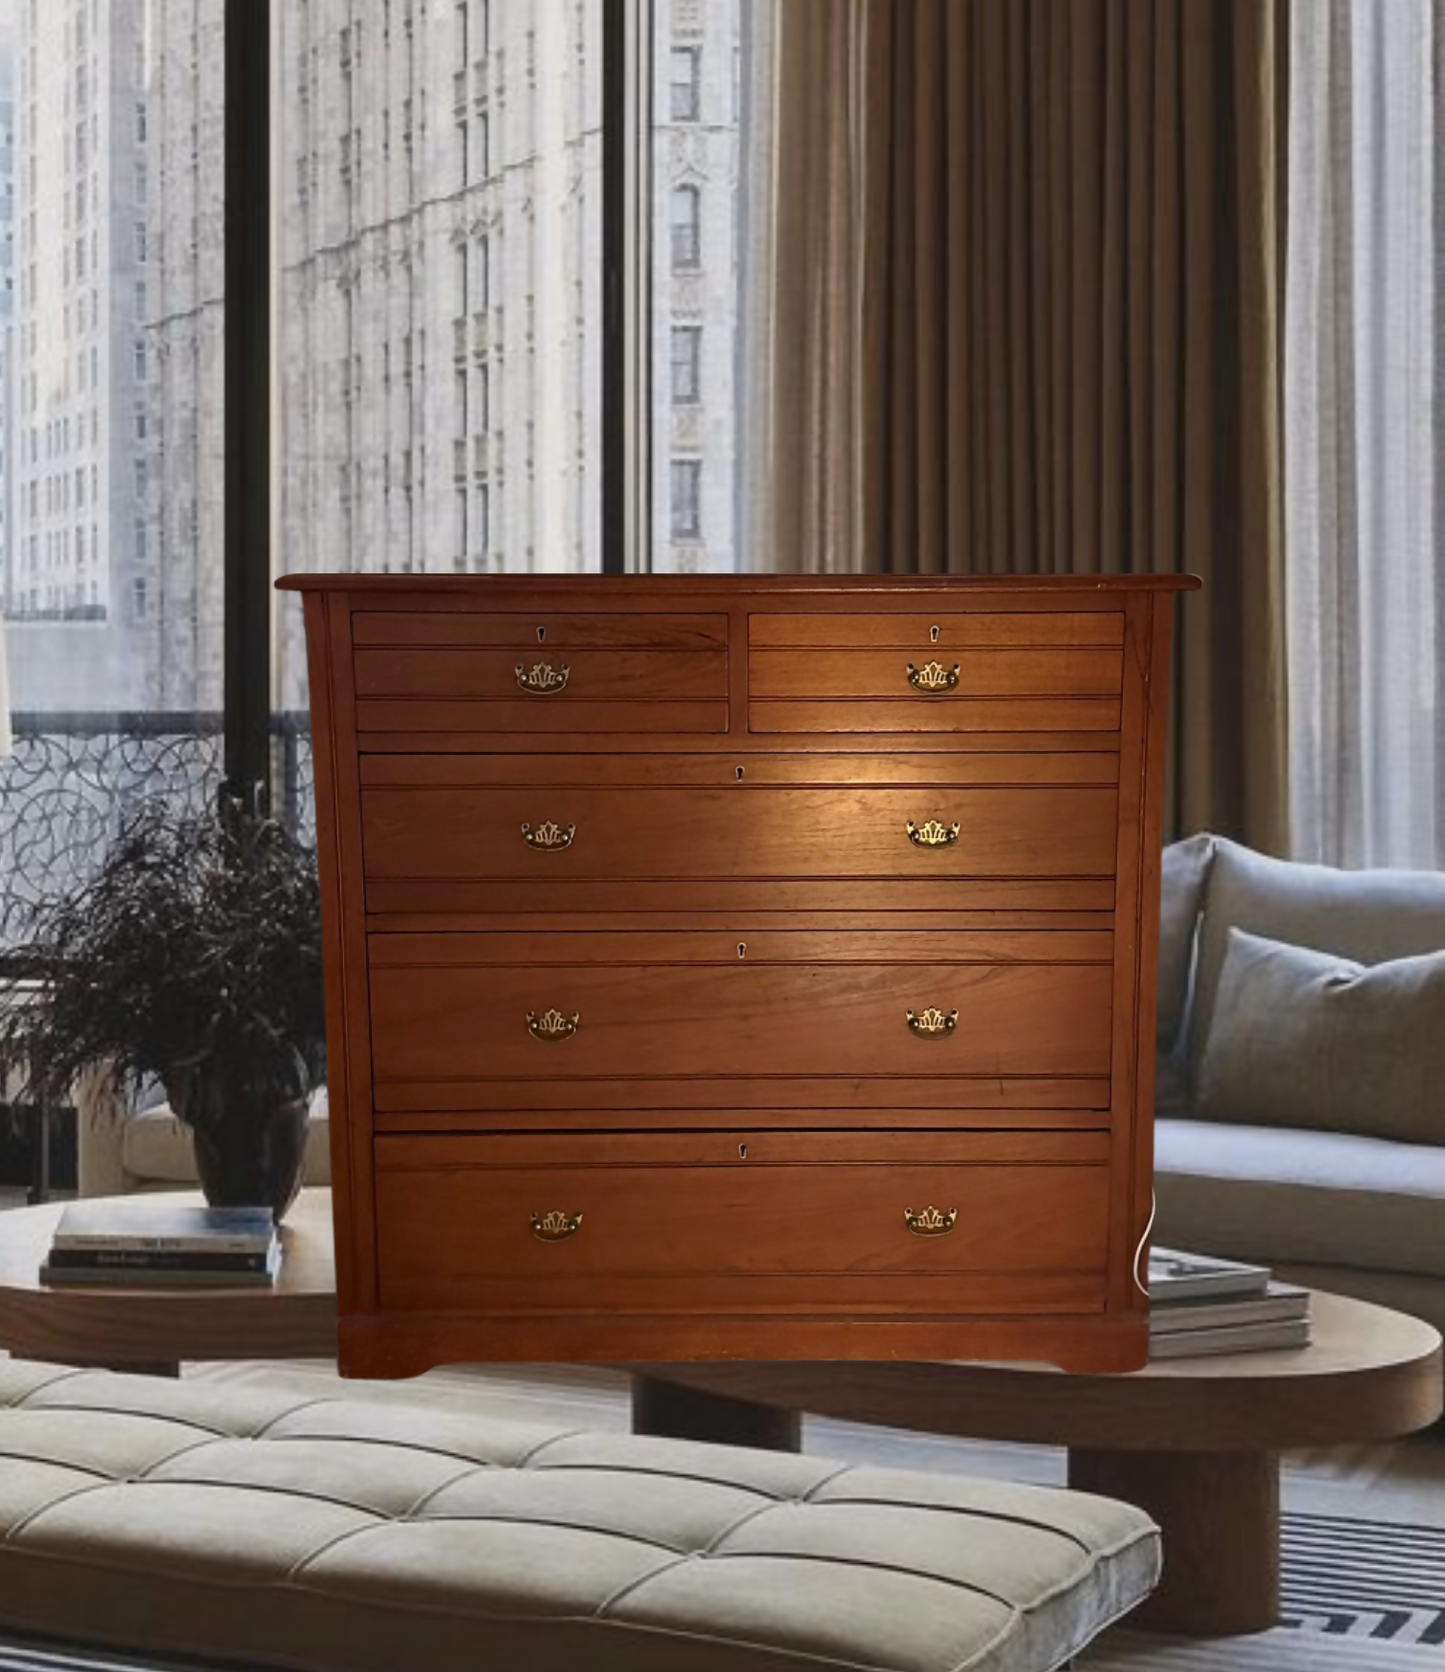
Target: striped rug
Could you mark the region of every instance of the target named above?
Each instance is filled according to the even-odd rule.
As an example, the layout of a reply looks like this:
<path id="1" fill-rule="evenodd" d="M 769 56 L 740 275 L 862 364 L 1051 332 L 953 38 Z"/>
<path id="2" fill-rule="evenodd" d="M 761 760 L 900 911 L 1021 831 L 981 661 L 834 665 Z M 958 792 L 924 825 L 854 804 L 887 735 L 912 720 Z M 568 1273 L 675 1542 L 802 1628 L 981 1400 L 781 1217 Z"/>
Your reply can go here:
<path id="1" fill-rule="evenodd" d="M 1445 1528 L 1365 1521 L 1332 1516 L 1286 1514 L 1283 1520 L 1283 1600 L 1287 1620 L 1297 1630 L 1358 1639 L 1427 1646 L 1437 1651 L 1440 1666 L 1445 1669 Z"/>

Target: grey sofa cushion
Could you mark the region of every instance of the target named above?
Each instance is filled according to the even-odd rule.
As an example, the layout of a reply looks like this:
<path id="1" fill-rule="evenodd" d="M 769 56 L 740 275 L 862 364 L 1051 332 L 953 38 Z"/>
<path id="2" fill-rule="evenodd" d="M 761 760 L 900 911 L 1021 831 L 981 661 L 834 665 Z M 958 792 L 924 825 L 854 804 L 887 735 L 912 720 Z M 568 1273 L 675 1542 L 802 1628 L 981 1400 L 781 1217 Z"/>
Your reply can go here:
<path id="1" fill-rule="evenodd" d="M 787 1672 L 869 1668 L 883 1672 L 1047 1672 L 1153 1589 L 1160 1565 L 1158 1529 L 1141 1510 L 1088 1494 L 633 1435 L 579 1432 L 410 1403 L 333 1399 L 263 1387 L 188 1382 L 4 1362 L 0 1377 L 0 1627 L 301 1672 L 467 1672 L 520 1665 L 532 1672 Z"/>
<path id="2" fill-rule="evenodd" d="M 1185 1017 L 1197 924 L 1216 839 L 1208 834 L 1200 834 L 1166 846 L 1162 855 L 1156 1042 L 1159 1053 L 1170 1053 L 1178 1040 Z"/>
<path id="3" fill-rule="evenodd" d="M 1196 1065 L 1211 1025 L 1215 995 L 1231 926 L 1285 943 L 1340 954 L 1366 964 L 1445 950 L 1445 874 L 1385 869 L 1350 871 L 1273 859 L 1223 838 L 1215 838 L 1200 929 L 1190 1026 L 1190 1054 Z"/>
<path id="4" fill-rule="evenodd" d="M 1445 1143 L 1445 952 L 1394 960 L 1369 967 L 1334 954 L 1288 945 L 1231 928 L 1215 997 L 1212 1023 L 1196 1066 L 1196 1113 L 1204 1119 L 1351 1132 L 1412 1143 Z"/>
<path id="5" fill-rule="evenodd" d="M 1155 1126 L 1156 1238 L 1160 1244 L 1286 1265 L 1300 1263 L 1368 1268 L 1445 1278 L 1445 1148 L 1338 1133 L 1218 1124 L 1203 1120 L 1161 1119 Z"/>

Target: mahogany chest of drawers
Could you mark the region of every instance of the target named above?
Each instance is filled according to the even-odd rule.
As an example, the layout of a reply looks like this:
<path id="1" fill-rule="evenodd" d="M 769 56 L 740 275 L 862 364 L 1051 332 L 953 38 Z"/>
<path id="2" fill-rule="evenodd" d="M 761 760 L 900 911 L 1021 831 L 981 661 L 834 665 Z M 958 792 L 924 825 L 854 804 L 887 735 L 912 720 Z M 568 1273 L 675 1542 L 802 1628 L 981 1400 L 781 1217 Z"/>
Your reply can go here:
<path id="1" fill-rule="evenodd" d="M 1170 597 L 1194 579 L 439 577 L 288 577 L 305 596 L 325 939 L 341 1369 L 352 1376 L 409 1375 L 446 1360 L 744 1358 L 1044 1358 L 1074 1369 L 1128 1370 L 1147 1356 L 1147 1302 L 1133 1275 L 1151 1207 L 1154 1002 Z"/>

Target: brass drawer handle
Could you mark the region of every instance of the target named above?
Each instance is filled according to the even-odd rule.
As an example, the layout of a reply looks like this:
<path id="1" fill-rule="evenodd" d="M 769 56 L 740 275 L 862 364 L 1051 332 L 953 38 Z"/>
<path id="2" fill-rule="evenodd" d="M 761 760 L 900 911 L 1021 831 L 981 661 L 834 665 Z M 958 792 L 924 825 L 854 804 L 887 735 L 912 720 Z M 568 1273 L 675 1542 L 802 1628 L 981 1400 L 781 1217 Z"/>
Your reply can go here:
<path id="1" fill-rule="evenodd" d="M 911 1010 L 905 1012 L 908 1026 L 915 1035 L 922 1038 L 941 1038 L 951 1034 L 956 1030 L 958 1014 L 957 1009 L 947 1013 L 931 1006 L 917 1013 Z"/>
<path id="2" fill-rule="evenodd" d="M 526 1021 L 529 1033 L 536 1039 L 546 1042 L 553 1042 L 567 1039 L 575 1035 L 580 1024 L 580 1012 L 564 1015 L 554 1007 L 540 1014 L 530 1011 L 526 1012 Z"/>
<path id="3" fill-rule="evenodd" d="M 576 832 L 575 822 L 564 827 L 553 821 L 546 821 L 534 827 L 524 820 L 520 826 L 522 838 L 529 847 L 541 851 L 559 851 L 570 847 Z"/>
<path id="4" fill-rule="evenodd" d="M 959 1210 L 955 1208 L 944 1211 L 930 1206 L 918 1212 L 907 1209 L 903 1210 L 908 1229 L 918 1236 L 941 1236 L 953 1231 Z"/>
<path id="5" fill-rule="evenodd" d="M 908 682 L 915 690 L 926 693 L 936 693 L 954 689 L 958 686 L 960 677 L 960 665 L 956 664 L 949 670 L 937 661 L 931 661 L 920 668 L 909 662 L 906 669 Z"/>
<path id="6" fill-rule="evenodd" d="M 926 848 L 948 847 L 958 840 L 961 826 L 957 821 L 948 826 L 936 819 L 929 819 L 917 825 L 911 820 L 907 821 L 906 828 L 909 839 L 915 846 Z"/>
<path id="7" fill-rule="evenodd" d="M 529 669 L 521 664 L 515 666 L 515 675 L 519 686 L 522 690 L 535 694 L 553 694 L 566 688 L 570 673 L 570 667 L 564 665 L 559 669 L 548 663 L 540 661 Z"/>
<path id="8" fill-rule="evenodd" d="M 543 1241 L 554 1242 L 565 1240 L 576 1233 L 582 1221 L 582 1214 L 570 1215 L 560 1210 L 552 1210 L 544 1214 L 530 1213 L 530 1225 L 534 1236 Z"/>

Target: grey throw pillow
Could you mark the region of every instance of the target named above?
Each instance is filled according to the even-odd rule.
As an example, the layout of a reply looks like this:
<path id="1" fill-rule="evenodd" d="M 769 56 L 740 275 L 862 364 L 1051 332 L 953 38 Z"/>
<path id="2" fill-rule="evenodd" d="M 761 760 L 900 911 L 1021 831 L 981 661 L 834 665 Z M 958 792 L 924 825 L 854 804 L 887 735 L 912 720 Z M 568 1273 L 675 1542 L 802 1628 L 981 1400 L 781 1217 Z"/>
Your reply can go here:
<path id="1" fill-rule="evenodd" d="M 1445 1144 L 1445 951 L 1367 966 L 1343 957 L 1266 939 L 1234 928 L 1229 933 L 1209 1028 L 1196 1068 L 1196 1108 L 1205 1119 L 1345 1132 L 1412 1143 Z"/>
<path id="2" fill-rule="evenodd" d="M 1273 940 L 1333 953 L 1370 965 L 1445 950 L 1445 873 L 1384 869 L 1349 870 L 1272 858 L 1224 838 L 1215 838 L 1200 926 L 1189 1027 L 1189 1057 L 1196 1068 L 1211 1027 L 1213 1004 L 1231 929 L 1236 927 Z"/>
<path id="3" fill-rule="evenodd" d="M 1197 924 L 1215 841 L 1210 834 L 1199 834 L 1165 847 L 1162 858 L 1156 1037 L 1157 1052 L 1167 1055 L 1174 1050 L 1185 1017 Z"/>

